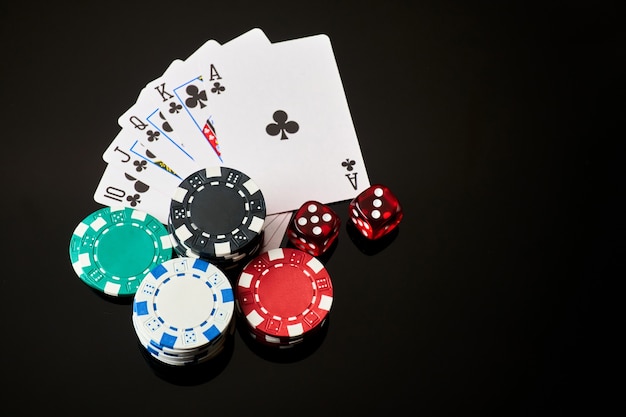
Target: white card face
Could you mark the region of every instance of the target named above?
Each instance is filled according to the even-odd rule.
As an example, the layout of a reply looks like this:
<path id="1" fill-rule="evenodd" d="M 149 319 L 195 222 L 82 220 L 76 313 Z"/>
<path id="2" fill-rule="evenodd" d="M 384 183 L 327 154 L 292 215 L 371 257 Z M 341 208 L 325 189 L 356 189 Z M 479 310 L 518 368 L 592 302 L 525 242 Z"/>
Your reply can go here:
<path id="1" fill-rule="evenodd" d="M 170 66 L 163 76 L 147 85 L 145 100 L 159 105 L 160 113 L 165 115 L 181 147 L 189 153 L 197 164 L 203 166 L 222 165 L 220 149 L 213 126 L 211 109 L 206 104 L 209 95 L 220 95 L 226 89 L 219 65 L 219 56 L 227 51 L 233 56 L 246 54 L 249 50 L 270 45 L 269 41 L 261 29 L 253 29 L 220 46 L 215 40 L 207 42 L 180 65 Z"/>
<path id="2" fill-rule="evenodd" d="M 149 184 L 137 179 L 132 173 L 128 173 L 122 170 L 117 166 L 108 164 L 94 193 L 94 200 L 99 203 L 108 206 L 120 205 L 122 206 L 139 209 L 151 214 L 164 224 L 168 224 L 167 223 L 171 198 L 163 194 Z"/>
<path id="3" fill-rule="evenodd" d="M 287 212 L 283 213 L 280 213 L 267 216 L 265 220 L 264 229 L 264 234 L 263 243 L 259 253 L 263 253 L 272 249 L 279 248 L 284 240 L 286 231 L 290 220 L 293 214 L 292 212 Z"/>
<path id="4" fill-rule="evenodd" d="M 159 155 L 167 155 L 165 163 L 176 173 L 183 178 L 201 168 L 194 160 L 192 156 L 186 148 L 184 142 L 178 139 L 179 137 L 168 120 L 168 115 L 160 110 L 159 104 L 146 98 L 150 94 L 145 87 L 141 92 L 136 103 L 117 119 L 122 129 L 138 133 L 138 141 Z"/>
<path id="5" fill-rule="evenodd" d="M 112 165 L 118 166 L 120 170 L 130 173 L 140 180 L 154 186 L 167 195 L 171 195 L 182 180 L 167 164 L 164 157 L 153 151 L 152 146 L 147 146 L 137 140 L 141 136 L 141 132 L 132 131 L 123 128 L 113 140 L 102 156 L 104 161 Z"/>
<path id="6" fill-rule="evenodd" d="M 220 74 L 228 74 L 228 83 L 223 94 L 209 96 L 208 104 L 212 112 L 224 164 L 244 172 L 258 184 L 264 194 L 268 214 L 297 210 L 306 200 L 316 200 L 326 204 L 351 199 L 370 185 L 368 176 L 329 39 L 325 34 L 277 43 L 268 47 L 249 50 L 246 54 L 237 56 L 226 53 L 221 55 Z"/>
<path id="7" fill-rule="evenodd" d="M 262 190 L 267 208 L 263 251 L 280 247 L 293 212 L 309 199 L 328 204 L 353 198 L 370 184 L 330 41 L 324 34 L 271 44 L 263 31 L 255 28 L 222 45 L 212 40 L 206 42 L 185 60 L 175 60 L 160 77 L 146 84 L 132 107 L 119 117 L 118 122 L 122 128 L 102 156 L 108 165 L 94 194 L 95 201 L 108 206 L 119 205 L 142 209 L 166 224 L 172 195 L 182 179 L 207 166 L 223 165 L 238 169 L 252 178 Z"/>
<path id="8" fill-rule="evenodd" d="M 154 186 L 137 176 L 134 170 L 126 171 L 124 165 L 108 164 L 94 193 L 94 201 L 107 206 L 121 205 L 127 207 L 140 209 L 151 214 L 164 224 L 167 224 L 171 199 L 178 184 L 173 185 L 171 190 L 165 190 Z M 264 224 L 264 238 L 260 252 L 280 247 L 285 237 L 287 227 L 293 213 L 287 212 L 266 216 Z"/>
<path id="9" fill-rule="evenodd" d="M 216 41 L 208 41 L 185 61 L 178 66 L 170 66 L 163 76 L 146 85 L 145 94 L 141 99 L 159 108 L 161 114 L 165 115 L 172 129 L 175 133 L 175 139 L 179 147 L 185 150 L 198 164 L 213 165 L 220 165 L 218 154 L 212 149 L 211 145 L 204 137 L 200 138 L 206 120 L 197 121 L 198 127 L 194 124 L 195 120 L 191 118 L 190 111 L 205 107 L 206 95 L 200 64 L 201 58 L 207 59 L 221 47 Z M 181 98 L 184 93 L 186 98 Z"/>

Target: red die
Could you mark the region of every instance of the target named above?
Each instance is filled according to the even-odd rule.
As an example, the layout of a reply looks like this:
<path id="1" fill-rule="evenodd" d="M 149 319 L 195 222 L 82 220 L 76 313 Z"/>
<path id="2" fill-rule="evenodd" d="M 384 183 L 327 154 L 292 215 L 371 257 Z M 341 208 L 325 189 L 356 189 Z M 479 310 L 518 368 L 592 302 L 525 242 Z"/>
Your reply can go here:
<path id="1" fill-rule="evenodd" d="M 399 202 L 396 196 L 384 185 L 376 184 L 364 190 L 350 202 L 349 209 L 349 214 L 350 218 L 357 228 L 367 239 L 374 240 L 379 238 L 391 232 L 399 224 L 403 217 L 403 213 Z"/>
<path id="2" fill-rule="evenodd" d="M 341 221 L 337 214 L 329 207 L 319 202 L 311 200 L 306 202 L 299 208 L 289 226 L 287 232 L 288 238 L 295 247 L 314 256 L 318 256 L 325 252 L 332 244 L 338 236 L 340 228 Z"/>

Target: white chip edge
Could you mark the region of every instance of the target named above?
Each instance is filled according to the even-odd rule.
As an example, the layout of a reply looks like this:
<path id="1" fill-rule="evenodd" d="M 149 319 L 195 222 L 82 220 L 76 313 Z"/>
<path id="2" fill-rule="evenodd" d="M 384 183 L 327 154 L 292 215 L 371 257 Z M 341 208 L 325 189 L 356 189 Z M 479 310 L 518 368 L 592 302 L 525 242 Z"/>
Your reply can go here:
<path id="1" fill-rule="evenodd" d="M 220 243 L 215 243 L 214 246 L 215 256 L 221 256 L 228 255 L 232 253 L 230 242 L 224 242 Z"/>
<path id="2" fill-rule="evenodd" d="M 187 193 L 187 191 L 185 188 L 179 187 L 175 190 L 175 191 L 172 197 L 172 200 L 177 201 L 175 202 L 183 203 L 185 197 Z"/>
<path id="3" fill-rule="evenodd" d="M 320 298 L 320 302 L 318 305 L 319 308 L 326 311 L 330 311 L 332 305 L 333 299 L 333 297 L 326 295 L 322 295 Z"/>
<path id="4" fill-rule="evenodd" d="M 135 209 L 132 210 L 131 218 L 144 222 L 145 221 L 147 217 L 147 213 L 143 211 Z"/>
<path id="5" fill-rule="evenodd" d="M 252 310 L 246 317 L 246 318 L 251 325 L 255 328 L 264 321 L 263 317 L 255 310 Z"/>
<path id="6" fill-rule="evenodd" d="M 324 269 L 324 266 L 317 258 L 313 257 L 307 262 L 307 266 L 309 266 L 316 274 L 320 271 Z"/>
<path id="7" fill-rule="evenodd" d="M 284 253 L 282 249 L 283 248 L 274 248 L 276 249 L 272 249 L 267 252 L 268 256 L 268 257 L 270 261 L 278 259 L 283 259 L 284 257 Z"/>
<path id="8" fill-rule="evenodd" d="M 302 335 L 304 332 L 304 330 L 301 322 L 296 324 L 290 325 L 287 326 L 288 333 L 290 337 Z"/>
<path id="9" fill-rule="evenodd" d="M 185 224 L 184 224 L 175 229 L 175 234 L 178 239 L 182 242 L 186 241 L 188 239 L 193 236 L 193 233 L 189 230 Z"/>
<path id="10" fill-rule="evenodd" d="M 238 286 L 246 288 L 250 288 L 251 280 L 252 282 L 253 275 L 245 272 L 242 272 L 239 277 Z"/>
<path id="11" fill-rule="evenodd" d="M 205 173 L 207 178 L 214 177 L 220 177 L 222 174 L 222 170 L 220 166 L 212 166 L 214 167 L 209 167 L 205 168 Z"/>
<path id="12" fill-rule="evenodd" d="M 258 185 L 251 179 L 250 179 L 243 184 L 243 185 L 248 191 L 250 195 L 252 195 L 256 193 L 259 189 Z"/>
<path id="13" fill-rule="evenodd" d="M 89 227 L 88 225 L 82 222 L 75 228 L 74 235 L 75 235 L 82 238 Z"/>
<path id="14" fill-rule="evenodd" d="M 258 234 L 262 231 L 264 223 L 264 219 L 255 216 L 251 221 L 249 226 L 248 229 L 253 231 L 257 233 Z"/>
<path id="15" fill-rule="evenodd" d="M 89 225 L 93 230 L 98 231 L 103 227 L 107 225 L 107 223 L 103 218 L 99 216 L 92 222 Z"/>

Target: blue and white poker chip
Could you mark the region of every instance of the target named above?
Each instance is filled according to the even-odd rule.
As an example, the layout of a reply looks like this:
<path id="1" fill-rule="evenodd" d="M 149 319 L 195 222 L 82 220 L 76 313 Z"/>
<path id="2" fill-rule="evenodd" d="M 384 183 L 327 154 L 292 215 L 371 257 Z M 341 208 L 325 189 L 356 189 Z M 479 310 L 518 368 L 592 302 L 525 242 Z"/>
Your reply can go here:
<path id="1" fill-rule="evenodd" d="M 189 257 L 177 257 L 162 263 L 148 273 L 137 290 L 133 302 L 132 321 L 140 343 L 156 358 L 170 364 L 184 364 L 208 357 L 221 350 L 224 337 L 232 326 L 234 318 L 234 292 L 226 275 L 216 266 L 202 259 Z"/>

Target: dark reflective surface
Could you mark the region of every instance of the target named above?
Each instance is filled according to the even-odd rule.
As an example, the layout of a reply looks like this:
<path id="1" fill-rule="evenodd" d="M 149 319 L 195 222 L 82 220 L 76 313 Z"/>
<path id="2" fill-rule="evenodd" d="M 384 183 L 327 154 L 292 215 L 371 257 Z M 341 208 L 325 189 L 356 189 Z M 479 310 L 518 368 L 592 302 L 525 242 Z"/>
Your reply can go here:
<path id="1" fill-rule="evenodd" d="M 360 415 L 478 416 L 601 415 L 621 396 L 610 381 L 615 375 L 618 293 L 611 283 L 623 274 L 624 153 L 622 122 L 624 40 L 620 15 L 604 5 L 546 4 L 469 5 L 462 2 L 385 2 L 375 5 L 353 2 L 275 3 L 258 2 L 113 4 L 109 2 L 68 8 L 53 2 L 38 4 L 13 2 L 1 7 L 3 164 L 5 239 L 7 246 L 1 284 L 3 407 L 7 415 L 132 415 Z M 254 27 L 261 27 L 273 42 L 322 33 L 330 36 L 371 182 L 386 184 L 401 201 L 405 216 L 397 231 L 379 242 L 364 242 L 348 221 L 347 201 L 332 205 L 343 221 L 339 239 L 322 259 L 333 280 L 335 294 L 331 317 L 319 337 L 298 349 L 280 352 L 257 347 L 238 327 L 223 355 L 199 368 L 168 369 L 146 358 L 133 333 L 130 300 L 112 300 L 93 292 L 76 278 L 68 257 L 69 238 L 79 220 L 99 207 L 91 198 L 105 166 L 101 156 L 118 131 L 117 118 L 133 104 L 144 85 L 161 74 L 174 59 L 183 59 L 210 38 L 223 43 Z M 324 119 L 317 128 L 324 134 Z"/>

